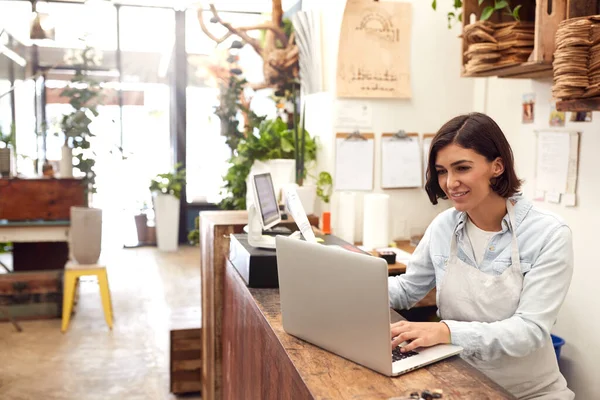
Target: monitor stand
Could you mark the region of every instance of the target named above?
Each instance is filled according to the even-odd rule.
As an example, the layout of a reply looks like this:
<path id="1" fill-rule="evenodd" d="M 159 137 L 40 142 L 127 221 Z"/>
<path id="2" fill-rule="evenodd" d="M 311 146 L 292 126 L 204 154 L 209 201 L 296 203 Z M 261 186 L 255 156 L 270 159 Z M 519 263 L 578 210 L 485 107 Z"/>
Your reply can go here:
<path id="1" fill-rule="evenodd" d="M 257 210 L 254 204 L 251 204 L 248 210 L 248 242 L 250 246 L 259 248 L 272 249 L 276 248 L 274 236 L 263 235 L 261 223 L 259 219 L 260 218 Z"/>

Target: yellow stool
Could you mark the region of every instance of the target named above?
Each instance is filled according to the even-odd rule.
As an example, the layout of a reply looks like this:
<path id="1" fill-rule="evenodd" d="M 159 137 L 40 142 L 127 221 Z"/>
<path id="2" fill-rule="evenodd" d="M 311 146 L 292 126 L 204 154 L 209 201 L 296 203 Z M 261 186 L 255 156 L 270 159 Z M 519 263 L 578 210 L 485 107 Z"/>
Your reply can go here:
<path id="1" fill-rule="evenodd" d="M 74 303 L 74 296 L 78 278 L 82 276 L 96 276 L 98 281 L 106 323 L 112 330 L 113 323 L 112 306 L 106 268 L 105 266 L 96 264 L 80 264 L 70 261 L 65 265 L 64 284 L 62 322 L 61 330 L 64 334 L 68 327 Z"/>

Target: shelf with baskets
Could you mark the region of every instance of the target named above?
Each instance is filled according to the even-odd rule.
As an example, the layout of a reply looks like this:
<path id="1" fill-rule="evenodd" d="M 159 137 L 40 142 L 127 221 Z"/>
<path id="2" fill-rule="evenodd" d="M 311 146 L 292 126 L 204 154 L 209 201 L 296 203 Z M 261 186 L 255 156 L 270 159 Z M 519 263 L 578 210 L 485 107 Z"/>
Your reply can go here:
<path id="1" fill-rule="evenodd" d="M 484 77 L 495 76 L 509 78 L 527 78 L 531 79 L 548 78 L 553 76 L 553 68 L 554 38 L 560 22 L 568 18 L 593 14 L 596 6 L 585 0 L 513 0 L 509 2 L 513 10 L 518 7 L 520 21 L 516 21 L 514 17 L 499 10 L 493 13 L 487 21 L 481 21 L 481 17 L 486 7 L 494 7 L 498 0 L 463 0 L 462 20 L 463 24 L 462 45 L 463 55 L 461 76 L 466 77 Z"/>

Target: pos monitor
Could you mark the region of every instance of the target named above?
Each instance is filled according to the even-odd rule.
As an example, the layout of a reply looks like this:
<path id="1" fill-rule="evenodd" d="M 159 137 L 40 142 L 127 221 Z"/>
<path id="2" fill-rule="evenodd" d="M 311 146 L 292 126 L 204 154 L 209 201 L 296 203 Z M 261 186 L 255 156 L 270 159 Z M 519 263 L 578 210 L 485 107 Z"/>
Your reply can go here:
<path id="1" fill-rule="evenodd" d="M 271 228 L 281 222 L 281 217 L 270 172 L 253 175 L 253 189 L 255 205 L 259 215 L 262 227 L 265 230 Z"/>

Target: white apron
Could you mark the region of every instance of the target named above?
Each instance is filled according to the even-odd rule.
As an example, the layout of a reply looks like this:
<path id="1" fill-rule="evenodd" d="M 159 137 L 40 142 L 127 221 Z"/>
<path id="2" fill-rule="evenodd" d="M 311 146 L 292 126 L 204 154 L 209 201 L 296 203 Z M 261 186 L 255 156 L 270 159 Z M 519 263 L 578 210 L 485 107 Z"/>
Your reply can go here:
<path id="1" fill-rule="evenodd" d="M 445 276 L 440 286 L 438 307 L 442 319 L 461 321 L 493 322 L 507 319 L 514 315 L 519 304 L 523 283 L 517 239 L 516 240 L 513 204 L 507 200 L 507 207 L 512 235 L 511 253 L 512 265 L 504 271 L 502 275 L 495 276 L 484 273 L 460 260 L 457 255 L 457 239 L 455 234 L 452 235 L 451 248 Z M 545 345 L 524 357 L 513 357 L 505 355 L 494 361 L 482 361 L 471 356 L 462 356 L 465 360 L 520 399 L 569 400 L 574 399 L 574 394 L 567 387 L 566 381 L 559 371 L 558 365 L 551 338 L 547 337 Z"/>

